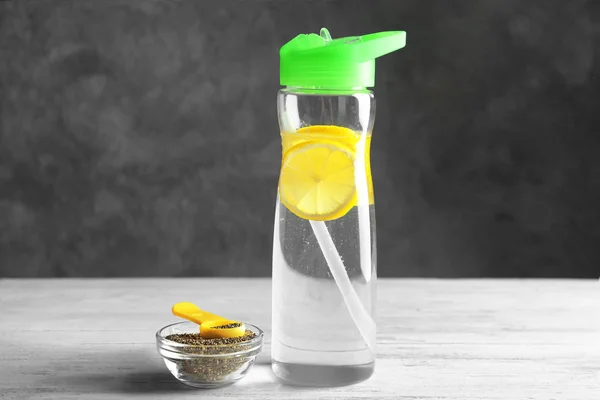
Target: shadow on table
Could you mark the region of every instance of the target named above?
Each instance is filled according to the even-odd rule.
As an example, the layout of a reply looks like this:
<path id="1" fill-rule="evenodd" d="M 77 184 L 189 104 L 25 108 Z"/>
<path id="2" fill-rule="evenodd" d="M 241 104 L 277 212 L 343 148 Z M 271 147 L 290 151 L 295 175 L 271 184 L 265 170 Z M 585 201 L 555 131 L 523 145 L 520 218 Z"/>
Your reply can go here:
<path id="1" fill-rule="evenodd" d="M 219 389 L 196 389 L 182 384 L 172 376 L 159 356 L 148 349 L 135 348 L 121 353 L 107 352 L 105 348 L 92 351 L 87 350 L 79 354 L 73 354 L 72 359 L 60 366 L 56 358 L 50 367 L 55 371 L 50 378 L 45 374 L 44 385 L 50 385 L 70 393 L 83 393 L 87 392 L 102 393 L 172 393 L 188 391 L 206 391 L 215 392 L 223 390 L 230 391 L 236 387 L 251 386 L 255 388 L 274 388 L 280 385 L 271 373 L 270 358 L 267 354 L 260 354 L 247 376 L 235 385 Z"/>
<path id="2" fill-rule="evenodd" d="M 120 393 L 170 393 L 193 390 L 193 388 L 186 386 L 173 377 L 161 360 L 155 363 L 151 362 L 151 358 L 138 358 L 136 363 L 136 358 L 125 360 L 121 359 L 122 363 L 116 364 L 110 360 L 117 360 L 114 354 L 98 355 L 97 370 L 93 364 L 89 364 L 89 370 L 82 372 L 75 372 L 66 367 L 64 373 L 57 373 L 52 383 L 71 392 Z M 76 368 L 80 371 L 85 368 Z"/>
<path id="3" fill-rule="evenodd" d="M 278 390 L 289 393 L 315 391 L 319 388 L 300 388 L 285 385 L 276 379 L 271 370 L 270 353 L 266 352 L 261 353 L 247 376 L 234 385 L 212 389 L 197 389 L 182 384 L 173 377 L 158 354 L 147 347 L 136 346 L 125 351 L 118 352 L 108 351 L 106 347 L 100 347 L 96 350 L 86 349 L 79 353 L 55 355 L 39 359 L 53 360 L 47 365 L 41 364 L 35 374 L 41 377 L 37 387 L 47 387 L 67 393 L 96 393 L 117 394 L 133 393 L 146 394 L 157 393 L 162 394 L 187 392 L 191 391 L 210 392 L 217 396 L 235 392 L 243 392 L 248 389 L 269 391 Z"/>
<path id="4" fill-rule="evenodd" d="M 179 382 L 166 370 L 150 370 L 148 371 L 125 372 L 117 376 L 110 374 L 99 374 L 95 373 L 75 375 L 63 378 L 64 385 L 78 392 L 115 393 L 171 393 L 194 390 L 193 388 L 184 385 Z"/>
<path id="5" fill-rule="evenodd" d="M 55 365 L 56 373 L 52 379 L 52 384 L 64 389 L 69 392 L 122 393 L 168 393 L 195 390 L 177 381 L 168 370 L 158 355 L 140 349 L 139 351 L 130 351 L 123 353 L 96 352 L 77 355 L 71 364 L 62 367 Z"/>

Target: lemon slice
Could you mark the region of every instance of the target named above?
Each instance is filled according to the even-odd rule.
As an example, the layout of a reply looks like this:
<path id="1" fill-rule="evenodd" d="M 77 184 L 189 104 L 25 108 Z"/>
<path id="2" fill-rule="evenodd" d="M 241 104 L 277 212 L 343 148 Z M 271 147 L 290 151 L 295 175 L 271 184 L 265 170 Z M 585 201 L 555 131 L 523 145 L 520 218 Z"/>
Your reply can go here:
<path id="1" fill-rule="evenodd" d="M 313 142 L 327 140 L 343 144 L 354 151 L 356 144 L 360 138 L 360 134 L 348 128 L 338 126 L 326 125 L 313 125 L 300 128 L 294 132 L 288 132 L 282 133 L 282 146 L 284 155 L 288 150 L 296 145 L 309 141 Z"/>
<path id="2" fill-rule="evenodd" d="M 356 203 L 356 196 L 354 172 L 354 155 L 352 149 L 347 147 L 343 144 L 330 141 L 318 140 L 320 141 L 309 141 L 298 144 L 288 150 L 283 156 L 279 187 L 280 199 L 289 210 L 300 218 L 311 220 L 324 221 L 336 219 L 346 214 Z"/>
<path id="3" fill-rule="evenodd" d="M 313 125 L 300 128 L 297 131 L 281 133 L 282 141 L 283 159 L 285 159 L 289 150 L 303 143 L 315 143 L 332 142 L 343 147 L 352 153 L 355 159 L 358 158 L 357 147 L 361 138 L 361 134 L 345 127 L 330 125 Z M 366 174 L 369 204 L 374 204 L 373 185 L 370 161 L 371 134 L 369 133 L 364 137 L 365 143 L 364 149 L 365 169 Z"/>

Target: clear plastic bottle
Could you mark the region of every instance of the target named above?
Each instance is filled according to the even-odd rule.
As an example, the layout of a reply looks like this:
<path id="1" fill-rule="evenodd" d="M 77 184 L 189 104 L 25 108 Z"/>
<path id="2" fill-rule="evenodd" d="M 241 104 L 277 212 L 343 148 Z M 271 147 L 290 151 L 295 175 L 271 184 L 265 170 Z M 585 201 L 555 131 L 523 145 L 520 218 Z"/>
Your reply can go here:
<path id="1" fill-rule="evenodd" d="M 276 376 L 291 384 L 314 386 L 334 386 L 356 383 L 368 378 L 373 374 L 375 357 L 375 334 L 376 246 L 374 200 L 370 166 L 370 145 L 375 113 L 375 98 L 368 88 L 374 84 L 374 59 L 404 46 L 404 32 L 391 32 L 333 40 L 326 29 L 321 29 L 321 35 L 300 35 L 281 49 L 281 83 L 287 87 L 278 93 L 278 111 L 282 142 L 282 163 L 275 217 L 273 254 L 272 363 Z"/>

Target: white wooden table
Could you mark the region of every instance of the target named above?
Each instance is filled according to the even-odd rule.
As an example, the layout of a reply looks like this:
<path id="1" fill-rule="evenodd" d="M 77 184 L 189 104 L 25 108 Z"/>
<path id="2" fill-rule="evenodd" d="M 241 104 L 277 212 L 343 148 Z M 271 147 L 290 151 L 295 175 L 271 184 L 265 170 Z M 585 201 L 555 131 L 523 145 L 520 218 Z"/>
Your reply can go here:
<path id="1" fill-rule="evenodd" d="M 270 279 L 182 279 L 12 280 L 0 280 L 0 399 L 192 399 L 216 397 L 223 399 L 468 399 L 600 399 L 600 285 L 598 281 L 532 280 L 380 280 L 378 323 L 378 360 L 375 374 L 369 381 L 353 386 L 329 389 L 294 388 L 278 383 L 271 374 L 269 361 L 270 319 Z M 249 375 L 236 385 L 214 390 L 191 389 L 177 382 L 168 372 L 155 350 L 154 334 L 160 327 L 178 320 L 170 314 L 170 306 L 177 301 L 192 301 L 218 313 L 257 324 L 265 330 L 267 345 Z"/>

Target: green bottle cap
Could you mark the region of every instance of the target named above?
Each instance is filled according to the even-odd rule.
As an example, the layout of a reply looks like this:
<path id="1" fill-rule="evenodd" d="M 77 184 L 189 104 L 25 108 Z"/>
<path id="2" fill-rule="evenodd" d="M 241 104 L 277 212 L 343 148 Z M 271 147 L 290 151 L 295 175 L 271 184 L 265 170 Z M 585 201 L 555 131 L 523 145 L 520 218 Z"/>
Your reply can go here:
<path id="1" fill-rule="evenodd" d="M 284 86 L 323 89 L 347 89 L 373 87 L 375 82 L 375 59 L 405 46 L 406 33 L 402 31 L 395 31 L 375 33 L 362 36 L 340 38 L 332 40 L 327 28 L 321 28 L 320 35 L 314 34 L 300 34 L 280 48 L 280 84 Z"/>

